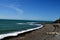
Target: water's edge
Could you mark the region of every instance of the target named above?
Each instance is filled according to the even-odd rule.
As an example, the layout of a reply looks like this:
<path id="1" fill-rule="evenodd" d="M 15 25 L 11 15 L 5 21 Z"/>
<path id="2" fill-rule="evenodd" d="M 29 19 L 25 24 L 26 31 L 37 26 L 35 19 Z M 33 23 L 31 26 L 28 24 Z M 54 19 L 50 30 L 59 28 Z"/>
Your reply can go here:
<path id="1" fill-rule="evenodd" d="M 43 25 L 40 26 L 35 28 L 34 28 L 21 31 L 11 33 L 3 34 L 0 35 L 0 39 L 2 39 L 6 37 L 13 36 L 18 36 L 16 35 L 20 34 L 31 31 L 39 29 L 43 27 Z"/>

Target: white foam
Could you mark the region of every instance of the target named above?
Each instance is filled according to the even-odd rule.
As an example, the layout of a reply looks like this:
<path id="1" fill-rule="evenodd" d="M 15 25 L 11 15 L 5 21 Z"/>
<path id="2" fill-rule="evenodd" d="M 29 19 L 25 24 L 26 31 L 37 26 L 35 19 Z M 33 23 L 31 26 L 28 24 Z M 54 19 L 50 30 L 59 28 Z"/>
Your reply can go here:
<path id="1" fill-rule="evenodd" d="M 34 22 L 27 22 L 27 24 L 32 25 L 34 25 Z"/>
<path id="2" fill-rule="evenodd" d="M 15 23 L 18 24 L 26 24 L 24 23 Z"/>
<path id="3" fill-rule="evenodd" d="M 22 31 L 15 32 L 11 33 L 3 34 L 0 35 L 0 39 L 2 39 L 9 36 L 17 36 L 19 34 L 24 33 L 30 31 L 31 31 L 42 28 L 44 26 L 42 25 L 39 27 L 30 29 Z"/>

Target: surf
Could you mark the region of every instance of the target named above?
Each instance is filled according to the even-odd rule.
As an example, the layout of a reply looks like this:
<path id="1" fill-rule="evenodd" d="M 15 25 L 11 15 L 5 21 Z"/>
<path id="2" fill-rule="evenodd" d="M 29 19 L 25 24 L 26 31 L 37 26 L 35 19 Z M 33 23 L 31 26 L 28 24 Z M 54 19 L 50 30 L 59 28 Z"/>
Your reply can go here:
<path id="1" fill-rule="evenodd" d="M 1 34 L 0 37 L 0 39 L 2 39 L 6 37 L 13 36 L 18 36 L 16 35 L 20 34 L 31 31 L 39 29 L 43 27 L 44 26 L 40 24 L 40 26 L 35 28 L 25 30 L 21 31 L 14 32 L 5 34 Z"/>

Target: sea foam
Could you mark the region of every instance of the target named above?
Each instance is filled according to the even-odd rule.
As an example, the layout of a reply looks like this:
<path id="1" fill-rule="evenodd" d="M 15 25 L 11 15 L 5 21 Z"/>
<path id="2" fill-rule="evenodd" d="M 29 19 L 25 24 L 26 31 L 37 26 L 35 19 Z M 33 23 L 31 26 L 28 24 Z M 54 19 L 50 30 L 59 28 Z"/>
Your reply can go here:
<path id="1" fill-rule="evenodd" d="M 2 39 L 6 37 L 13 36 L 17 36 L 19 34 L 31 31 L 39 29 L 43 27 L 43 25 L 39 24 L 42 26 L 34 28 L 21 31 L 11 33 L 3 34 L 0 35 L 0 39 Z"/>

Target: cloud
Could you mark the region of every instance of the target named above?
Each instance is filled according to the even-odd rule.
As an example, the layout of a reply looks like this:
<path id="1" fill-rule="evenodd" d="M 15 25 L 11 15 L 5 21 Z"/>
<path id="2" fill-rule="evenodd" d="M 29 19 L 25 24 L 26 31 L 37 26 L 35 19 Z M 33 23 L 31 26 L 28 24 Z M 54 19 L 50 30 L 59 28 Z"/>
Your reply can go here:
<path id="1" fill-rule="evenodd" d="M 22 14 L 23 12 L 23 10 L 17 7 L 16 7 L 13 5 L 7 6 L 9 5 L 5 5 L 5 7 L 8 7 L 13 9 L 17 11 L 17 13 Z"/>
<path id="2" fill-rule="evenodd" d="M 0 6 L 3 6 L 3 7 L 8 7 L 8 8 L 11 8 L 17 11 L 16 11 L 18 14 L 22 14 L 23 13 L 23 10 L 21 9 L 21 4 L 19 4 L 19 0 L 5 0 L 5 3 L 4 0 L 3 1 L 2 3 L 0 3 Z M 3 2 L 4 2 L 4 3 Z"/>
<path id="3" fill-rule="evenodd" d="M 13 8 L 14 11 L 13 12 L 15 11 L 16 13 L 15 14 L 17 14 L 13 16 L 9 15 L 11 16 L 7 15 L 3 15 L 5 14 L 1 15 L 0 16 L 1 20 L 2 18 L 5 19 L 3 18 L 10 19 L 21 19 L 22 18 L 23 10 L 21 7 L 22 5 L 20 4 L 23 3 L 19 0 L 0 0 L 0 7 L 4 7 L 5 9 L 5 7 L 10 9 L 11 7 L 11 11 Z M 20 3 L 20 2 L 21 2 L 22 3 Z M 14 14 L 14 13 L 13 13 L 13 14 Z"/>

